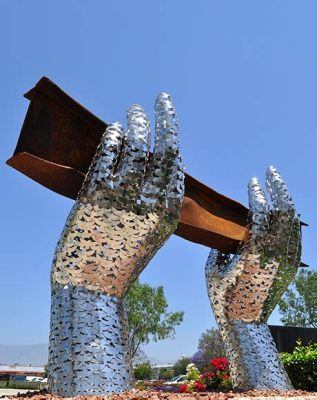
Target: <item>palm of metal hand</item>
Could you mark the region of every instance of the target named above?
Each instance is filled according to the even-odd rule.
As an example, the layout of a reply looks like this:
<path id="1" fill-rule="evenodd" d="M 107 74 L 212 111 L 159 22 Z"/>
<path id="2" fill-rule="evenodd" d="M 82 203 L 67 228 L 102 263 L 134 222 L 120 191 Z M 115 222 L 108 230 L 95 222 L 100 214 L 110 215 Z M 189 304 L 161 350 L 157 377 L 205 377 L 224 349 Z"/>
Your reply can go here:
<path id="1" fill-rule="evenodd" d="M 267 186 L 272 202 L 271 208 L 258 181 L 254 177 L 249 186 L 249 199 L 251 216 L 251 237 L 248 243 L 243 246 L 237 256 L 224 255 L 215 250 L 211 250 L 206 267 L 207 286 L 212 305 L 217 319 L 220 324 L 230 321 L 259 322 L 265 322 L 268 318 L 296 273 L 301 258 L 301 227 L 299 218 L 285 184 L 275 168 L 270 167 L 267 172 Z"/>
<path id="2" fill-rule="evenodd" d="M 57 283 L 66 284 L 81 285 L 90 290 L 99 290 L 110 295 L 122 296 L 130 285 L 177 226 L 184 189 L 184 177 L 183 166 L 179 150 L 178 129 L 176 114 L 170 97 L 162 93 L 157 99 L 155 108 L 156 120 L 156 135 L 153 157 L 149 156 L 150 136 L 149 122 L 144 110 L 139 106 L 133 104 L 128 111 L 128 127 L 127 134 L 117 122 L 107 128 L 77 200 L 69 216 L 57 248 L 53 265 L 52 280 Z"/>

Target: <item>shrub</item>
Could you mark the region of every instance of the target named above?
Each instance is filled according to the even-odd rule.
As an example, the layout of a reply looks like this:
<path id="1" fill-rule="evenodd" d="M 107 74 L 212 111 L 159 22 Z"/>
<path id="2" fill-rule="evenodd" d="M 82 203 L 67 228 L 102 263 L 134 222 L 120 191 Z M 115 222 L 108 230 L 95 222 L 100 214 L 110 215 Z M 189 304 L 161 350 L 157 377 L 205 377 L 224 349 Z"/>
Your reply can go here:
<path id="1" fill-rule="evenodd" d="M 169 380 L 173 378 L 174 377 L 174 373 L 173 369 L 169 368 L 161 368 L 159 374 L 159 378 L 163 380 Z"/>
<path id="2" fill-rule="evenodd" d="M 311 344 L 306 346 L 302 346 L 301 342 L 297 342 L 297 345 L 292 353 L 281 353 L 281 358 L 285 368 L 292 383 L 295 389 L 299 389 L 311 391 L 317 391 L 317 343 Z"/>
<path id="3" fill-rule="evenodd" d="M 137 381 L 136 381 L 134 385 L 134 389 L 135 388 L 139 390 L 146 390 L 146 386 L 144 382 L 141 380 Z"/>
<path id="4" fill-rule="evenodd" d="M 232 388 L 232 384 L 229 373 L 229 367 L 228 360 L 223 357 L 211 359 L 210 364 L 212 367 L 212 371 L 206 372 L 201 374 L 196 366 L 192 363 L 187 366 L 186 380 L 182 386 L 181 384 L 179 391 L 183 393 L 189 393 L 207 391 L 216 390 L 227 391 Z"/>
<path id="5" fill-rule="evenodd" d="M 186 374 L 186 369 L 187 365 L 191 362 L 191 359 L 188 357 L 182 357 L 178 360 L 177 360 L 173 367 L 174 373 L 177 377 L 177 375 L 182 375 Z"/>
<path id="6" fill-rule="evenodd" d="M 136 380 L 142 380 L 151 379 L 152 375 L 152 368 L 149 362 L 144 363 L 140 364 L 139 364 L 134 367 L 134 375 Z"/>
<path id="7" fill-rule="evenodd" d="M 18 381 L 1 381 L 0 384 L 0 388 L 11 389 L 16 389 L 35 390 L 40 390 L 41 388 L 41 384 L 38 382 Z"/>

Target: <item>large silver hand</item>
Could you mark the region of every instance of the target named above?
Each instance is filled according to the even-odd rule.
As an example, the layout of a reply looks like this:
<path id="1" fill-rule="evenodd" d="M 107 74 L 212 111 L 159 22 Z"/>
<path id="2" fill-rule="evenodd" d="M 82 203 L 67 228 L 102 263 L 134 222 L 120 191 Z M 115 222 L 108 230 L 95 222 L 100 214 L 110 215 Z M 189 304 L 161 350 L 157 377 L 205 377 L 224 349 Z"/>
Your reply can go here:
<path id="1" fill-rule="evenodd" d="M 156 137 L 153 157 L 149 158 L 150 133 L 148 117 L 140 106 L 134 105 L 128 109 L 128 127 L 127 134 L 118 123 L 110 125 L 105 133 L 78 198 L 70 214 L 57 248 L 52 271 L 52 279 L 53 283 L 80 285 L 90 290 L 98 290 L 108 294 L 121 296 L 177 226 L 183 193 L 184 174 L 179 150 L 178 129 L 176 114 L 170 97 L 163 93 L 158 98 L 155 105 L 156 125 Z"/>
<path id="2" fill-rule="evenodd" d="M 117 123 L 110 125 L 103 136 L 82 188 L 68 218 L 55 252 L 51 276 L 52 300 L 49 371 L 51 392 L 66 396 L 106 393 L 123 390 L 129 387 L 131 379 L 130 361 L 127 352 L 127 332 L 123 301 L 126 291 L 161 246 L 174 231 L 177 225 L 184 191 L 184 172 L 179 146 L 177 117 L 170 96 L 164 93 L 158 96 L 155 106 L 155 142 L 153 154 L 150 158 L 150 131 L 148 117 L 140 106 L 132 105 L 127 112 L 128 126 L 127 132 Z"/>
<path id="3" fill-rule="evenodd" d="M 270 167 L 267 171 L 267 188 L 273 204 L 270 206 L 260 185 L 256 178 L 252 179 L 249 185 L 250 223 L 250 241 L 243 246 L 237 256 L 224 255 L 215 250 L 211 250 L 206 266 L 207 287 L 212 307 L 224 341 L 230 363 L 232 376 L 235 386 L 242 388 L 266 388 L 289 389 L 291 385 L 279 359 L 275 346 L 266 323 L 268 318 L 282 295 L 295 275 L 300 262 L 301 252 L 301 235 L 300 220 L 283 179 L 274 167 Z"/>

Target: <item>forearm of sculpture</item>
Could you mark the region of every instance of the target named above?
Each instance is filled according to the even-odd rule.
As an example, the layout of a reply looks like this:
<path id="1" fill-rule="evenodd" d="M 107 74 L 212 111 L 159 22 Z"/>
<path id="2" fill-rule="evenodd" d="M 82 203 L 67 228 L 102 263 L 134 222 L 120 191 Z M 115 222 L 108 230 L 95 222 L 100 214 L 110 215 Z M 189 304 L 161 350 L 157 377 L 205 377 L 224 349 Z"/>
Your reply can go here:
<path id="1" fill-rule="evenodd" d="M 280 358 L 268 326 L 264 323 L 248 323 L 241 321 L 224 322 L 222 318 L 221 324 L 219 324 L 221 334 L 225 348 L 225 351 L 230 364 L 231 374 L 234 380 L 234 386 L 240 389 L 259 388 L 263 388 L 285 390 L 292 389 L 291 383 L 286 373 Z"/>
<path id="2" fill-rule="evenodd" d="M 132 384 L 132 372 L 130 360 L 128 354 L 127 320 L 124 308 L 124 301 L 117 297 L 90 291 L 81 286 L 54 284 L 52 288 L 50 344 L 49 353 L 49 375 L 51 391 L 66 397 L 70 397 L 79 394 L 83 395 L 100 394 L 123 391 Z"/>

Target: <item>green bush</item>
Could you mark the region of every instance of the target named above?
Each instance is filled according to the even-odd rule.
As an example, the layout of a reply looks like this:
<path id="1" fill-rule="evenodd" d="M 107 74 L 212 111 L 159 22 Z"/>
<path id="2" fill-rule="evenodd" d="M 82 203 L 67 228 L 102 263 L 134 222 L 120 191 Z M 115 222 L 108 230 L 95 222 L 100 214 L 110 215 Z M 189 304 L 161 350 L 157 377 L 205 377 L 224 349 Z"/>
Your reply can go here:
<path id="1" fill-rule="evenodd" d="M 39 382 L 18 381 L 1 381 L 0 384 L 0 388 L 11 389 L 16 389 L 35 390 L 39 390 L 42 388 Z"/>
<path id="2" fill-rule="evenodd" d="M 191 358 L 187 357 L 181 357 L 181 358 L 177 360 L 173 367 L 174 372 L 175 376 L 181 375 L 185 375 L 187 371 L 186 370 L 187 365 L 191 363 Z"/>
<path id="3" fill-rule="evenodd" d="M 144 363 L 140 364 L 139 364 L 134 367 L 134 375 L 136 380 L 142 380 L 151 379 L 152 375 L 152 368 L 149 362 Z"/>
<path id="4" fill-rule="evenodd" d="M 281 358 L 284 364 L 285 368 L 292 383 L 295 389 L 299 389 L 311 391 L 317 391 L 317 343 L 311 344 L 306 346 L 302 346 L 300 342 L 297 342 L 297 345 L 292 353 L 281 353 Z"/>
<path id="5" fill-rule="evenodd" d="M 146 390 L 146 386 L 144 382 L 142 380 L 140 381 L 136 381 L 134 385 L 134 388 L 140 390 Z"/>

